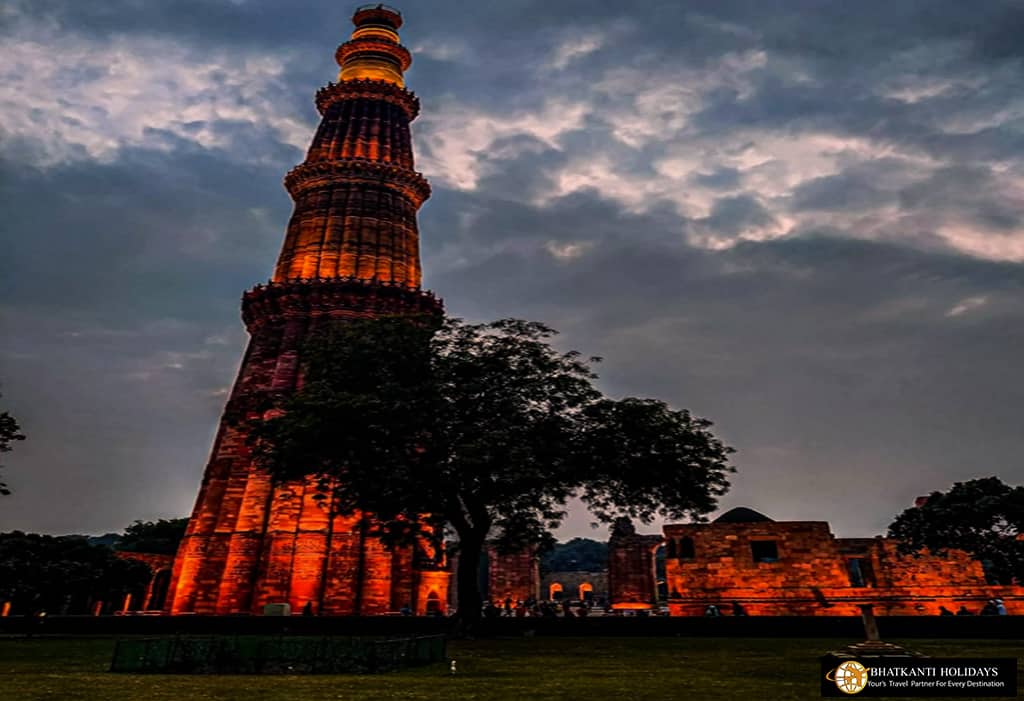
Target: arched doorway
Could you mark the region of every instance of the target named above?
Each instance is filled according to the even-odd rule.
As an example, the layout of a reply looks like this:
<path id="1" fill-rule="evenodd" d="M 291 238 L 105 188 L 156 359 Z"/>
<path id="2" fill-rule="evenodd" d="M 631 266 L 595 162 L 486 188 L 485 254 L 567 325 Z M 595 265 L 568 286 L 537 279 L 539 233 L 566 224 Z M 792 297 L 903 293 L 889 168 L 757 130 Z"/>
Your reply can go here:
<path id="1" fill-rule="evenodd" d="M 442 611 L 440 598 L 435 590 L 432 590 L 428 595 L 426 603 L 426 615 L 439 615 Z"/>
<path id="2" fill-rule="evenodd" d="M 579 584 L 579 601 L 591 602 L 593 599 L 593 586 L 587 582 Z"/>
<path id="3" fill-rule="evenodd" d="M 562 599 L 564 595 L 563 587 L 560 583 L 556 582 L 550 585 L 549 590 L 549 600 L 558 600 Z"/>
<path id="4" fill-rule="evenodd" d="M 172 572 L 168 569 L 162 569 L 154 575 L 150 589 L 149 597 L 146 606 L 146 610 L 154 611 L 158 611 L 163 609 Z"/>

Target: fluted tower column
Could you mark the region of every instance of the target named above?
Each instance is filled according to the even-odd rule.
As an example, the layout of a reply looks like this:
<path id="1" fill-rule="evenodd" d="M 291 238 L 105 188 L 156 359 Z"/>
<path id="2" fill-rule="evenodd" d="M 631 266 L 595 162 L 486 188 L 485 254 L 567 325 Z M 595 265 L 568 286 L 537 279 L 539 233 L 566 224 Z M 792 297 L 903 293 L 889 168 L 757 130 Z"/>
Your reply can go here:
<path id="1" fill-rule="evenodd" d="M 422 289 L 416 212 L 431 193 L 425 178 L 415 171 L 410 126 L 420 107 L 417 98 L 404 88 L 404 73 L 412 59 L 399 40 L 400 13 L 381 4 L 361 7 L 353 14 L 354 33 L 335 53 L 340 69 L 338 80 L 317 92 L 316 104 L 322 118 L 303 163 L 287 174 L 284 183 L 295 204 L 272 280 L 243 295 L 243 318 L 251 338 L 224 416 L 259 418 L 258 407 L 267 396 L 285 396 L 296 389 L 304 344 L 326 321 L 387 315 L 441 315 L 441 302 Z M 325 614 L 376 614 L 408 606 L 423 611 L 429 601 L 446 601 L 447 575 L 440 568 L 440 554 L 409 548 L 388 550 L 368 534 L 360 515 L 340 518 L 317 495 L 310 480 L 276 486 L 251 460 L 243 423 L 225 418 L 221 423 L 187 531 L 176 558 L 168 597 L 170 613 L 258 613 L 266 603 L 288 603 L 297 611 L 308 605 Z"/>
<path id="2" fill-rule="evenodd" d="M 413 289 L 420 287 L 419 240 L 415 213 L 431 193 L 426 180 L 415 171 L 409 124 L 419 112 L 418 99 L 404 88 L 404 72 L 412 62 L 410 54 L 399 42 L 400 15 L 386 8 L 372 7 L 356 11 L 352 39 L 339 47 L 335 56 L 341 68 L 338 81 L 318 91 L 317 106 L 323 117 L 303 164 L 288 174 L 285 183 L 296 204 L 274 275 L 276 283 L 296 279 L 346 277 L 390 283 Z"/>

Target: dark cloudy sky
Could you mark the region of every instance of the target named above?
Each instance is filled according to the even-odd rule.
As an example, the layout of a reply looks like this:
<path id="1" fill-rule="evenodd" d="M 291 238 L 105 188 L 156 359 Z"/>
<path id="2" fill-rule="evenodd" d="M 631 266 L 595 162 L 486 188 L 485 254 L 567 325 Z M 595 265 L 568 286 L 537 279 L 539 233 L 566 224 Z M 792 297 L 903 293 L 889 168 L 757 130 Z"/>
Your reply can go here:
<path id="1" fill-rule="evenodd" d="M 915 496 L 962 479 L 994 474 L 1020 484 L 1024 474 L 1024 3 L 1010 0 L 651 0 L 638 3 L 571 0 L 407 1 L 403 39 L 416 57 L 407 81 L 422 99 L 423 114 L 413 126 L 419 166 L 435 188 L 420 217 L 426 284 L 445 299 L 450 313 L 478 320 L 515 316 L 546 321 L 563 331 L 562 344 L 604 357 L 601 383 L 610 394 L 660 397 L 714 420 L 721 437 L 736 447 L 734 487 L 722 506 L 750 505 L 778 519 L 828 520 L 839 535 L 878 534 Z M 0 0 L 0 377 L 4 399 L 31 437 L 4 460 L 14 495 L 0 501 L 0 529 L 96 533 L 120 529 L 134 519 L 181 516 L 190 511 L 222 406 L 246 340 L 238 315 L 241 292 L 269 276 L 292 208 L 280 180 L 302 157 L 318 121 L 311 96 L 337 73 L 332 52 L 350 33 L 350 4 L 325 0 Z M 577 513 L 559 535 L 605 536 Z"/>

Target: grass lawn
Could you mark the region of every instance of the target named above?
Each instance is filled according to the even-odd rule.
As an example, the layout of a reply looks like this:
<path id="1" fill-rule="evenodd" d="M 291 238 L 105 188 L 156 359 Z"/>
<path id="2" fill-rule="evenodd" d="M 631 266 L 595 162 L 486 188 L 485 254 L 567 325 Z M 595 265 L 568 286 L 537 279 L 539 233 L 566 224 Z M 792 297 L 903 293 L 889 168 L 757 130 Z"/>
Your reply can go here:
<path id="1" fill-rule="evenodd" d="M 143 701 L 198 701 L 234 699 L 245 701 L 348 699 L 451 699 L 544 701 L 627 699 L 634 700 L 759 700 L 818 699 L 818 655 L 847 644 L 849 640 L 670 638 L 570 638 L 566 637 L 452 641 L 448 654 L 457 661 L 458 674 L 451 676 L 446 666 L 434 666 L 381 675 L 297 676 L 191 676 L 108 674 L 114 643 L 113 638 L 0 639 L 0 697 L 5 701 L 60 700 Z M 904 644 L 929 655 L 1017 657 L 1023 648 L 1012 641 L 915 640 Z"/>

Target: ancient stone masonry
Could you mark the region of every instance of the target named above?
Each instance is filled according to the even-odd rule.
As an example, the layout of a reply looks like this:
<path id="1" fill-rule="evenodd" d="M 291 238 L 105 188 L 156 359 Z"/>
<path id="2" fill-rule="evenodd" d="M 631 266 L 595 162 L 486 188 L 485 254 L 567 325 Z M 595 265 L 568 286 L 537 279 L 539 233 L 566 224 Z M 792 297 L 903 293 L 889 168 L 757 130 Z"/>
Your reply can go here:
<path id="1" fill-rule="evenodd" d="M 150 568 L 151 576 L 144 592 L 128 593 L 122 601 L 116 604 L 119 610 L 160 611 L 164 606 L 167 594 L 173 560 L 171 555 L 122 551 L 115 551 L 117 556 L 123 559 L 143 562 Z"/>
<path id="2" fill-rule="evenodd" d="M 540 586 L 539 559 L 535 548 L 526 548 L 510 553 L 503 553 L 493 545 L 487 545 L 486 550 L 488 567 L 487 598 L 499 604 L 509 598 L 514 602 L 540 599 Z"/>
<path id="3" fill-rule="evenodd" d="M 709 604 L 715 604 L 728 613 L 731 602 L 738 601 L 750 615 L 859 615 L 861 604 L 872 604 L 879 615 L 936 615 L 941 605 L 955 612 L 962 604 L 976 614 L 989 598 L 1002 598 L 1011 613 L 1024 613 L 1024 587 L 1004 587 L 987 585 L 980 563 L 957 550 L 940 557 L 923 553 L 916 557 L 898 553 L 896 541 L 887 538 L 843 539 L 834 537 L 827 522 L 776 522 L 747 508 L 725 513 L 711 524 L 665 525 L 667 600 L 672 615 L 701 615 Z"/>
<path id="4" fill-rule="evenodd" d="M 639 535 L 628 519 L 619 519 L 614 526 L 609 542 L 608 591 L 612 607 L 616 609 L 648 609 L 655 605 L 657 601 L 655 558 L 656 550 L 664 542 L 660 535 Z"/>
<path id="5" fill-rule="evenodd" d="M 559 601 L 564 600 L 576 600 L 600 603 L 606 602 L 608 598 L 608 573 L 606 569 L 599 571 L 573 571 L 549 572 L 542 577 L 541 584 L 541 594 L 544 599 Z"/>
<path id="6" fill-rule="evenodd" d="M 828 523 L 808 521 L 776 522 L 755 511 L 741 507 L 727 512 L 710 524 L 664 525 L 664 535 L 639 535 L 625 519 L 615 525 L 609 544 L 608 590 L 613 609 L 650 609 L 658 602 L 654 553 L 664 544 L 667 602 L 671 615 L 702 615 L 711 603 L 727 614 L 735 601 L 750 615 L 860 615 L 860 605 L 871 604 L 878 615 L 937 615 L 941 605 L 954 612 L 963 606 L 976 615 L 990 598 L 1001 598 L 1011 614 L 1024 612 L 1024 587 L 988 585 L 980 563 L 961 551 L 951 551 L 941 556 L 923 552 L 915 556 L 900 553 L 896 541 L 885 538 L 835 538 Z"/>
<path id="7" fill-rule="evenodd" d="M 355 11 L 353 38 L 338 49 L 339 79 L 318 92 L 315 100 L 322 119 L 303 163 L 289 173 L 284 182 L 295 204 L 272 280 L 244 294 L 242 315 L 251 338 L 218 432 L 188 529 L 174 563 L 166 609 L 173 613 L 258 613 L 268 603 L 289 603 L 295 612 L 308 606 L 323 614 L 382 614 L 408 606 L 418 613 L 444 609 L 449 577 L 442 552 L 428 544 L 388 549 L 370 534 L 366 515 L 338 516 L 328 500 L 318 499 L 314 479 L 278 485 L 253 464 L 243 427 L 231 417 L 260 419 L 257 409 L 267 398 L 285 396 L 301 385 L 301 352 L 309 337 L 329 321 L 392 315 L 441 315 L 442 303 L 421 287 L 417 210 L 431 193 L 425 178 L 415 171 L 409 124 L 419 112 L 418 99 L 404 88 L 404 73 L 412 59 L 399 42 L 400 13 L 376 4 Z"/>

